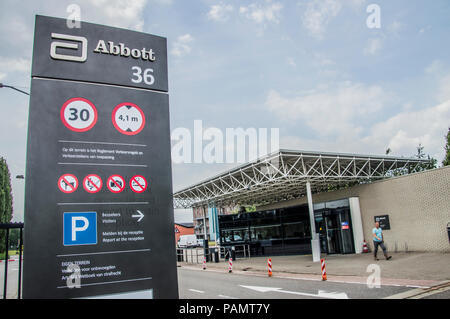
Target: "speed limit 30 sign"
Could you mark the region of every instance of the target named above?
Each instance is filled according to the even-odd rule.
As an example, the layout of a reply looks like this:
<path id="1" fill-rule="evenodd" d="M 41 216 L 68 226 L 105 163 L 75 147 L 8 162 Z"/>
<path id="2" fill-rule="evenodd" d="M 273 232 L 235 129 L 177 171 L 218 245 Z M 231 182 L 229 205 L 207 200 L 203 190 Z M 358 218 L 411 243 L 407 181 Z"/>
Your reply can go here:
<path id="1" fill-rule="evenodd" d="M 65 102 L 61 110 L 60 116 L 63 123 L 67 128 L 73 131 L 78 132 L 85 132 L 91 129 L 95 126 L 98 117 L 97 110 L 94 104 L 90 101 L 84 98 L 76 97 L 78 98 L 73 98 Z"/>

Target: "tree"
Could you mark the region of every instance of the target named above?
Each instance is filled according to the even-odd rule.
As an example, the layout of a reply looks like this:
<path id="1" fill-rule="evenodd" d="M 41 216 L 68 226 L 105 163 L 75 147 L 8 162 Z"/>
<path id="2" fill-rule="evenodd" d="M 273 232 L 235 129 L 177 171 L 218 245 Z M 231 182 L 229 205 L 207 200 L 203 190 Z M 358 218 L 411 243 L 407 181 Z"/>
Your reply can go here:
<path id="1" fill-rule="evenodd" d="M 9 169 L 5 159 L 0 156 L 0 223 L 7 223 L 11 221 L 13 212 L 12 203 L 13 205 L 13 199 L 11 189 L 11 182 Z M 0 252 L 4 252 L 4 242 L 6 233 L 3 230 L 0 234 Z"/>
<path id="2" fill-rule="evenodd" d="M 419 171 L 423 171 L 437 168 L 437 161 L 436 159 L 431 157 L 431 156 L 424 153 L 424 145 L 423 147 L 420 143 L 417 148 L 417 154 L 414 156 L 419 159 L 423 159 L 427 158 L 428 159 L 428 163 L 425 163 L 418 165 L 417 170 Z"/>
<path id="3" fill-rule="evenodd" d="M 445 158 L 443 162 L 443 166 L 450 166 L 450 127 L 446 136 L 446 143 L 445 148 L 446 154 Z"/>

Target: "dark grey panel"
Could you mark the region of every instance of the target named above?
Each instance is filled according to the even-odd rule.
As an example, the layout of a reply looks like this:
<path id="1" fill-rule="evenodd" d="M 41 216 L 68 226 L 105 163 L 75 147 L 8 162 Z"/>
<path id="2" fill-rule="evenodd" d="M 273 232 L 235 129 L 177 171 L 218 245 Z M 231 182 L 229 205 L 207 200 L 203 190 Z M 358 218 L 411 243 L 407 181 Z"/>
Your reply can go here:
<path id="1" fill-rule="evenodd" d="M 178 294 L 173 226 L 172 181 L 171 170 L 169 112 L 169 99 L 167 94 L 142 90 L 56 80 L 32 79 L 28 137 L 25 212 L 24 298 L 72 298 L 153 289 L 154 298 L 177 298 Z M 64 214 L 96 212 L 97 235 L 95 244 L 64 246 Z M 74 98 L 82 98 L 90 101 L 97 109 L 97 122 L 89 131 L 75 132 L 64 125 L 61 116 L 61 109 L 66 102 Z M 125 102 L 139 106 L 145 116 L 145 127 L 136 135 L 124 135 L 113 125 L 112 112 L 120 104 Z M 79 263 L 82 271 L 81 288 L 67 289 L 64 271 L 70 263 Z M 70 193 L 61 192 L 57 182 L 65 174 L 73 174 L 79 181 L 78 189 Z M 90 173 L 99 176 L 104 183 L 97 193 L 88 193 L 83 185 L 83 181 Z M 121 175 L 127 184 L 122 192 L 113 194 L 107 186 L 107 179 L 113 175 Z M 132 192 L 130 181 L 135 174 L 147 178 L 148 188 L 142 193 Z M 138 211 L 145 216 L 138 223 L 139 215 Z"/>
<path id="2" fill-rule="evenodd" d="M 64 19 L 42 16 L 36 16 L 32 76 L 112 84 L 144 88 L 162 91 L 168 91 L 167 65 L 167 42 L 165 38 L 134 31 L 81 22 L 81 28 L 68 28 Z M 80 59 L 83 55 L 83 48 L 86 47 L 86 60 L 82 62 L 63 60 L 51 57 L 52 42 L 55 46 L 55 54 Z M 100 40 L 104 41 L 108 52 L 112 42 L 113 54 L 99 53 L 94 53 Z M 133 58 L 130 53 L 134 49 L 139 50 L 141 55 L 144 48 L 145 56 L 154 56 L 154 62 L 140 58 Z M 61 39 L 59 35 L 66 35 L 86 38 L 87 44 L 73 39 Z M 141 83 L 136 83 L 131 80 L 138 81 L 139 77 L 132 74 L 138 71 L 132 67 L 140 67 L 142 79 Z M 74 48 L 64 48 L 65 45 L 74 45 Z M 148 54 L 151 49 L 153 54 Z M 154 76 L 154 83 L 151 82 Z M 147 74 L 147 84 L 145 82 Z M 149 69 L 154 71 L 145 71 Z"/>

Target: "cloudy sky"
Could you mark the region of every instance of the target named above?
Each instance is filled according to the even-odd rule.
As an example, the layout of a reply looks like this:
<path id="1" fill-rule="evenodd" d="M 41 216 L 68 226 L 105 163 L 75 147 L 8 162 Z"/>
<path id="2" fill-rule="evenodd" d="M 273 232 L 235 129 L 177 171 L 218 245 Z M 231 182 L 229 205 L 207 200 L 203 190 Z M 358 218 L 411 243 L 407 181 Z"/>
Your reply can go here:
<path id="1" fill-rule="evenodd" d="M 387 148 L 392 148 L 392 155 L 411 156 L 419 143 L 425 146 L 425 152 L 442 161 L 444 154 L 444 137 L 450 125 L 450 2 L 446 0 L 421 1 L 401 0 L 306 0 L 288 1 L 266 0 L 145 0 L 21 1 L 1 0 L 0 8 L 0 82 L 29 91 L 34 19 L 35 14 L 68 17 L 67 8 L 72 3 L 81 6 L 81 20 L 153 33 L 168 38 L 171 127 L 193 128 L 194 120 L 202 120 L 204 127 L 231 128 L 280 128 L 280 147 L 307 150 L 384 154 Z M 0 156 L 6 157 L 13 176 L 24 173 L 25 165 L 28 97 L 7 89 L 0 89 Z M 227 169 L 234 165 L 176 164 L 173 168 L 174 189 L 178 190 Z M 23 219 L 23 181 L 13 179 L 15 220 Z M 368 28 L 366 21 L 370 14 L 366 8 L 374 2 L 380 8 L 381 28 Z M 176 218 L 182 221 L 190 218 L 181 215 Z"/>

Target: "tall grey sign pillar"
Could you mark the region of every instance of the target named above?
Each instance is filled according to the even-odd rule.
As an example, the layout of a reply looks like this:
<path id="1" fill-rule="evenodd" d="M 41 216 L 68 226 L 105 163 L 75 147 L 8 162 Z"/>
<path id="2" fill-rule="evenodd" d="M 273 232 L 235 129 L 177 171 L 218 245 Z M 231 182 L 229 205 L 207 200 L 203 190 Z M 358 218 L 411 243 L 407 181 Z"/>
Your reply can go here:
<path id="1" fill-rule="evenodd" d="M 309 212 L 311 231 L 311 238 L 312 236 L 311 243 L 313 259 L 313 262 L 319 262 L 321 253 L 320 252 L 320 243 L 318 234 L 316 232 L 314 211 L 312 197 L 311 186 L 310 182 L 306 183 L 307 196 Z"/>
<path id="2" fill-rule="evenodd" d="M 167 65 L 167 42 L 165 38 L 133 31 L 82 22 L 80 28 L 68 28 L 65 19 L 37 16 L 35 26 L 27 154 L 25 209 L 25 237 L 23 291 L 24 298 L 81 298 L 85 297 L 142 298 L 178 298 L 178 292 L 173 225 L 173 207 Z"/>

